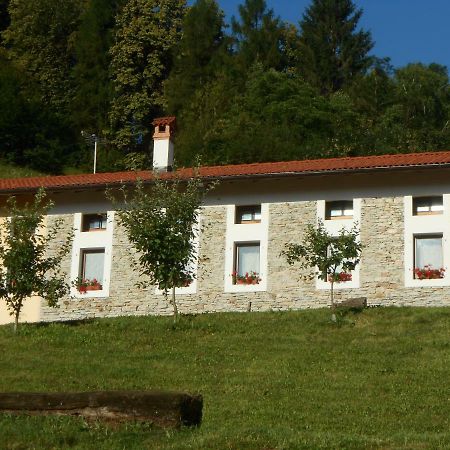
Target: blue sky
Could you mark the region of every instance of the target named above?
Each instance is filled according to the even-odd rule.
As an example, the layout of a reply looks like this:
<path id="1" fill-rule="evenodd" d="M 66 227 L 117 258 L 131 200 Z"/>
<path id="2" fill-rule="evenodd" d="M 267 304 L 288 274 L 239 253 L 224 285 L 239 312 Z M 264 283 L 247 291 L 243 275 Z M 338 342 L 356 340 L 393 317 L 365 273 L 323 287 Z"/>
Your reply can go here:
<path id="1" fill-rule="evenodd" d="M 436 62 L 450 67 L 450 0 L 354 0 L 355 5 L 364 9 L 363 17 L 360 22 L 363 28 L 371 31 L 373 39 L 376 43 L 373 52 L 377 57 L 390 57 L 394 66 L 402 66 L 410 62 L 420 62 L 427 63 Z M 269 7 L 284 20 L 297 24 L 306 7 L 310 4 L 310 0 L 266 0 Z M 237 16 L 237 7 L 245 0 L 218 0 L 219 4 L 226 14 L 228 21 L 233 14 Z"/>

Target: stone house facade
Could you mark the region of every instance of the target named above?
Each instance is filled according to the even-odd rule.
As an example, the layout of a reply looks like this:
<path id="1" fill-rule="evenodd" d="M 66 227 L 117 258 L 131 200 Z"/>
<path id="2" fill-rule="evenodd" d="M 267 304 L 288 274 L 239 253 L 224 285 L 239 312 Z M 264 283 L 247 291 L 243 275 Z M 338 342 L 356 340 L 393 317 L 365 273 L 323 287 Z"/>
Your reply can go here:
<path id="1" fill-rule="evenodd" d="M 200 176 L 221 181 L 218 187 L 209 193 L 201 212 L 201 231 L 198 244 L 197 279 L 189 286 L 178 290 L 177 296 L 180 312 L 192 314 L 212 312 L 282 310 L 325 307 L 329 304 L 328 283 L 316 279 L 304 280 L 309 271 L 288 265 L 281 252 L 287 242 L 301 242 L 307 225 L 322 220 L 331 233 L 357 226 L 364 246 L 361 262 L 348 281 L 337 284 L 336 300 L 365 296 L 370 305 L 450 306 L 450 152 L 424 153 L 211 167 L 201 168 Z M 139 274 L 132 270 L 130 263 L 134 253 L 116 219 L 112 205 L 105 197 L 105 189 L 134 183 L 138 177 L 151 186 L 152 171 L 0 180 L 0 193 L 3 199 L 9 195 L 28 196 L 44 185 L 56 206 L 47 219 L 49 223 L 61 217 L 65 220 L 59 235 L 61 242 L 71 229 L 75 234 L 72 251 L 62 263 L 69 281 L 79 277 L 97 277 L 100 285 L 96 290 L 78 292 L 74 287 L 69 297 L 61 299 L 59 309 L 49 308 L 38 298 L 30 299 L 26 304 L 21 320 L 34 321 L 67 320 L 128 315 L 171 314 L 172 308 L 156 288 L 138 289 Z M 156 123 L 155 137 L 159 141 L 157 167 L 163 171 L 172 164 L 171 120 Z M 241 284 L 232 273 L 253 272 L 258 280 L 255 284 Z M 0 305 L 0 324 L 10 321 L 4 305 Z M 178 174 L 183 178 L 192 176 L 192 169 L 181 169 Z M 168 172 L 161 175 L 171 177 L 174 173 Z"/>

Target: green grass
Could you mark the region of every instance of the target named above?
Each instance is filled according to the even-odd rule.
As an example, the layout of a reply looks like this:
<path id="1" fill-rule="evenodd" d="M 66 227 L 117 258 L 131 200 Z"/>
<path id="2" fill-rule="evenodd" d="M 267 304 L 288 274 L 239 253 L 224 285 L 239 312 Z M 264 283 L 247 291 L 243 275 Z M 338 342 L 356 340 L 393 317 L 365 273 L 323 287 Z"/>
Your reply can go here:
<path id="1" fill-rule="evenodd" d="M 46 174 L 26 167 L 22 167 L 11 164 L 0 159 L 0 178 L 13 178 L 28 177 L 41 176 L 45 176 Z"/>
<path id="2" fill-rule="evenodd" d="M 116 427 L 88 424 L 81 419 L 62 417 L 22 417 L 0 416 L 0 448 L 9 449 L 187 449 L 425 449 L 450 448 L 450 309 L 376 308 L 351 316 L 340 326 L 330 324 L 328 310 L 278 313 L 221 314 L 185 317 L 177 328 L 173 329 L 170 318 L 141 317 L 100 320 L 78 324 L 24 325 L 16 337 L 9 326 L 0 327 L 0 391 L 76 391 L 110 389 L 167 389 L 201 393 L 204 397 L 204 420 L 198 429 L 160 430 L 141 424 L 131 424 Z"/>

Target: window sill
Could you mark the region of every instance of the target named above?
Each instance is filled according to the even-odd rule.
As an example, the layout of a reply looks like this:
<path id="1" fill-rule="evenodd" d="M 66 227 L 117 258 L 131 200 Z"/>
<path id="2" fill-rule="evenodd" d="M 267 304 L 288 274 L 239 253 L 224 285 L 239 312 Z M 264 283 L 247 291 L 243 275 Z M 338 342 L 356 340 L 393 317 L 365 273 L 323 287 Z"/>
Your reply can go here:
<path id="1" fill-rule="evenodd" d="M 360 288 L 360 286 L 359 282 L 353 280 L 353 281 L 344 282 L 338 283 L 334 283 L 333 289 L 334 291 L 339 290 L 352 289 L 356 289 Z M 331 288 L 331 283 L 318 280 L 316 283 L 316 289 L 319 290 L 330 290 Z"/>
<path id="2" fill-rule="evenodd" d="M 450 286 L 450 281 L 448 278 L 444 277 L 445 278 L 431 279 L 410 279 L 405 283 L 405 287 L 421 288 L 440 287 Z"/>
<path id="3" fill-rule="evenodd" d="M 103 290 L 96 290 L 86 291 L 85 293 L 81 293 L 77 290 L 75 290 L 71 292 L 71 297 L 76 299 L 97 298 L 105 298 L 109 297 L 109 292 L 105 289 L 101 289 Z"/>
<path id="4" fill-rule="evenodd" d="M 225 288 L 225 292 L 228 293 L 234 293 L 255 292 L 262 292 L 266 291 L 266 287 L 265 283 L 260 282 L 262 283 L 256 284 L 228 284 Z"/>
<path id="5" fill-rule="evenodd" d="M 338 216 L 334 217 L 326 217 L 325 220 L 328 221 L 345 220 L 352 220 L 353 218 L 353 216 Z"/>

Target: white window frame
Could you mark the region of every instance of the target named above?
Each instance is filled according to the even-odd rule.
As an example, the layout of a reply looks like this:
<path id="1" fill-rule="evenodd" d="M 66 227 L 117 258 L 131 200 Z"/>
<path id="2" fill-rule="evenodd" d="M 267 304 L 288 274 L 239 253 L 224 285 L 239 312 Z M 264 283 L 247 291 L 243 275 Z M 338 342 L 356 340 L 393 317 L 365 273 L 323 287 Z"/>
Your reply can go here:
<path id="1" fill-rule="evenodd" d="M 405 287 L 433 287 L 450 286 L 450 275 L 448 272 L 450 269 L 450 194 L 427 194 L 422 195 L 408 196 L 404 196 L 404 279 Z M 442 235 L 443 266 L 445 270 L 444 277 L 437 279 L 425 279 L 421 280 L 414 277 L 415 253 L 415 237 L 424 236 L 428 235 Z M 443 210 L 442 214 L 428 214 L 414 215 L 413 199 L 420 197 L 431 197 L 443 195 Z"/>
<path id="2" fill-rule="evenodd" d="M 235 224 L 251 224 L 260 223 L 261 221 L 261 207 L 260 203 L 255 205 L 240 205 L 235 207 L 236 214 L 235 215 Z M 259 208 L 259 219 L 244 220 L 238 221 L 239 210 L 243 210 L 248 209 L 246 210 L 251 211 L 252 217 L 256 215 L 255 211 L 251 210 L 254 208 Z"/>
<path id="3" fill-rule="evenodd" d="M 429 210 L 425 211 L 416 211 L 415 204 L 415 202 L 420 201 L 420 199 L 424 200 L 427 199 L 431 199 L 441 197 L 443 201 L 443 195 L 434 195 L 432 196 L 416 196 L 412 197 L 413 215 L 416 216 L 420 216 L 439 215 L 443 214 L 444 210 L 444 206 L 442 201 L 442 209 L 438 209 L 433 211 L 433 206 L 430 202 L 429 206 Z"/>
<path id="4" fill-rule="evenodd" d="M 71 274 L 71 281 L 73 282 L 79 277 L 82 263 L 81 258 L 84 250 L 88 250 L 104 249 L 105 253 L 104 260 L 104 273 L 102 286 L 102 290 L 92 291 L 88 291 L 84 293 L 79 292 L 76 286 L 71 286 L 71 297 L 76 299 L 91 298 L 100 298 L 109 297 L 112 256 L 113 231 L 114 225 L 114 211 L 107 211 L 107 224 L 106 228 L 100 232 L 82 232 L 82 213 L 74 213 L 74 237 L 72 247 Z"/>
<path id="5" fill-rule="evenodd" d="M 195 236 L 193 242 L 194 258 L 191 264 L 192 271 L 195 275 L 194 279 L 189 286 L 176 288 L 175 291 L 176 295 L 191 295 L 197 293 L 198 279 L 197 280 L 198 270 L 199 248 L 199 244 L 201 231 L 201 211 L 198 216 L 198 222 L 194 229 Z M 156 287 L 155 291 L 156 295 L 163 295 L 164 291 Z"/>
<path id="6" fill-rule="evenodd" d="M 328 221 L 329 220 L 352 220 L 354 216 L 354 200 L 352 199 L 350 200 L 335 200 L 325 201 L 325 209 L 324 220 Z M 346 202 L 351 202 L 352 204 L 352 213 L 351 215 L 347 215 L 343 214 L 335 216 L 329 215 L 327 213 L 328 208 L 327 206 L 328 204 L 337 203 L 343 203 Z M 346 210 L 341 208 L 341 209 L 342 213 Z"/>
<path id="7" fill-rule="evenodd" d="M 267 256 L 268 248 L 269 203 L 261 203 L 261 222 L 236 224 L 236 208 L 241 205 L 227 205 L 227 226 L 226 235 L 225 258 L 224 291 L 228 293 L 262 292 L 267 290 L 268 264 Z M 236 244 L 256 243 L 259 242 L 260 248 L 260 269 L 259 276 L 261 280 L 258 284 L 252 285 L 248 284 L 233 284 L 233 279 L 232 275 L 235 265 L 235 248 Z"/>
<path id="8" fill-rule="evenodd" d="M 343 200 L 353 200 L 353 217 L 351 218 L 346 216 L 333 218 L 332 220 L 325 220 L 326 214 L 326 203 L 334 201 L 341 201 L 338 199 L 317 200 L 317 219 L 321 220 L 327 232 L 333 236 L 338 236 L 341 229 L 343 228 L 349 232 L 355 225 L 359 231 L 360 229 L 361 217 L 361 198 L 354 198 L 352 199 L 340 199 Z M 333 286 L 334 290 L 356 289 L 360 287 L 360 267 L 363 262 L 362 259 L 352 272 L 352 280 L 338 283 L 335 282 Z M 316 289 L 321 290 L 326 290 L 330 289 L 331 283 L 328 281 L 323 281 L 316 276 Z"/>

